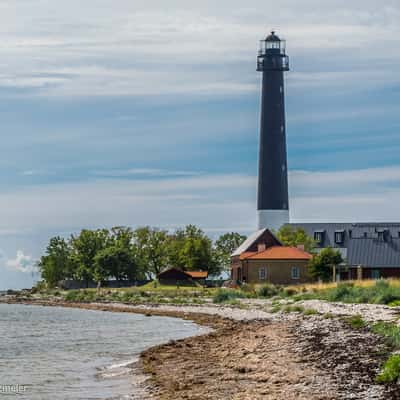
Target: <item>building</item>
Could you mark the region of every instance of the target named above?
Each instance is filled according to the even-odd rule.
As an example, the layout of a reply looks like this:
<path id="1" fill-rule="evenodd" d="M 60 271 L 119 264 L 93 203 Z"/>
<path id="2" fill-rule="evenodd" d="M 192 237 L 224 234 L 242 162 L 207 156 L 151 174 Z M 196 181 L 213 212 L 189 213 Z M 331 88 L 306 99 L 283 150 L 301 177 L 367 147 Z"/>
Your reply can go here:
<path id="1" fill-rule="evenodd" d="M 337 268 L 337 280 L 358 279 L 374 279 L 394 277 L 400 277 L 400 223 L 300 223 L 289 225 L 294 228 L 303 228 L 315 241 L 318 249 L 330 247 L 334 248 L 340 251 L 344 260 L 343 265 Z"/>
<path id="2" fill-rule="evenodd" d="M 262 84 L 258 188 L 258 227 L 262 230 L 251 236 L 232 256 L 232 263 L 235 279 L 242 280 L 249 279 L 247 266 L 253 265 L 260 256 L 264 257 L 263 262 L 275 252 L 281 256 L 281 251 L 261 252 L 259 256 L 253 255 L 246 257 L 242 255 L 244 247 L 251 243 L 248 253 L 255 253 L 255 248 L 260 238 L 253 240 L 261 231 L 263 236 L 268 236 L 265 229 L 277 230 L 287 224 L 295 228 L 302 227 L 316 242 L 319 249 L 333 247 L 340 251 L 345 262 L 336 269 L 338 279 L 376 279 L 382 277 L 400 277 L 400 223 L 311 223 L 289 224 L 289 207 L 286 142 L 284 72 L 289 71 L 289 60 L 286 54 L 286 42 L 278 37 L 274 31 L 261 42 L 257 63 L 257 70 L 262 72 Z M 268 248 L 275 245 L 270 243 L 265 245 Z M 255 279 L 253 274 L 250 279 Z"/>
<path id="3" fill-rule="evenodd" d="M 170 268 L 163 271 L 156 276 L 161 284 L 172 285 L 191 286 L 195 284 L 204 284 L 208 276 L 208 271 L 185 271 L 178 268 Z"/>
<path id="4" fill-rule="evenodd" d="M 262 72 L 262 86 L 260 132 L 258 191 L 258 225 L 259 229 L 267 228 L 277 230 L 283 225 L 289 222 L 288 178 L 287 167 L 285 108 L 284 77 L 284 72 L 289 70 L 289 60 L 285 52 L 285 41 L 280 39 L 273 31 L 266 39 L 261 41 L 257 62 L 257 71 Z"/>
<path id="5" fill-rule="evenodd" d="M 308 264 L 312 257 L 310 254 L 299 248 L 285 246 L 273 235 L 271 231 L 265 228 L 253 234 L 232 254 L 231 261 L 232 268 L 231 277 L 235 282 L 257 284 L 255 283 L 290 284 L 296 284 L 308 282 L 312 280 L 308 273 Z"/>

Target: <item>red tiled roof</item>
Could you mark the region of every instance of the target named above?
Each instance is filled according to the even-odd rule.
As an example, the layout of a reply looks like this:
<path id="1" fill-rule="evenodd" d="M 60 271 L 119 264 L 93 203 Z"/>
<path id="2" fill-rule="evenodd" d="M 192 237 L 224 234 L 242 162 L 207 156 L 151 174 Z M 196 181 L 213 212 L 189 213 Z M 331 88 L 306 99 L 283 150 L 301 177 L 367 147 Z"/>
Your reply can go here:
<path id="1" fill-rule="evenodd" d="M 185 271 L 185 273 L 189 275 L 193 278 L 203 279 L 208 277 L 208 272 L 206 271 Z"/>
<path id="2" fill-rule="evenodd" d="M 312 257 L 312 255 L 306 252 L 295 247 L 279 246 L 275 246 L 269 248 L 264 251 L 256 253 L 248 254 L 248 256 L 242 259 L 246 259 L 273 260 L 310 260 Z"/>
<path id="3" fill-rule="evenodd" d="M 240 255 L 240 260 L 243 260 L 253 255 L 257 254 L 257 252 L 245 252 Z"/>

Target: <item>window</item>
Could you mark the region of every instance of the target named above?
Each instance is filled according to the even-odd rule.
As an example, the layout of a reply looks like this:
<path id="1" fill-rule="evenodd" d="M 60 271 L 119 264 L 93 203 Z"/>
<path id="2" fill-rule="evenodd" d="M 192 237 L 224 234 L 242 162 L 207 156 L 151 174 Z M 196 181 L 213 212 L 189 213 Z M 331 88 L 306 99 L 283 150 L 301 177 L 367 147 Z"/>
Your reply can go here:
<path id="1" fill-rule="evenodd" d="M 335 243 L 338 244 L 342 244 L 344 241 L 344 232 L 342 231 L 336 231 L 335 234 Z"/>
<path id="2" fill-rule="evenodd" d="M 366 232 L 364 232 L 364 238 L 367 238 L 368 237 L 368 233 Z"/>
<path id="3" fill-rule="evenodd" d="M 261 267 L 259 270 L 259 280 L 266 280 L 266 269 L 265 267 Z"/>
<path id="4" fill-rule="evenodd" d="M 321 231 L 318 231 L 314 232 L 314 238 L 315 242 L 318 242 L 316 243 L 321 244 L 323 241 L 323 232 Z"/>
<path id="5" fill-rule="evenodd" d="M 298 267 L 292 267 L 291 275 L 292 279 L 299 279 L 300 277 L 300 268 Z"/>
<path id="6" fill-rule="evenodd" d="M 372 270 L 372 279 L 376 280 L 380 279 L 380 271 L 378 270 Z"/>

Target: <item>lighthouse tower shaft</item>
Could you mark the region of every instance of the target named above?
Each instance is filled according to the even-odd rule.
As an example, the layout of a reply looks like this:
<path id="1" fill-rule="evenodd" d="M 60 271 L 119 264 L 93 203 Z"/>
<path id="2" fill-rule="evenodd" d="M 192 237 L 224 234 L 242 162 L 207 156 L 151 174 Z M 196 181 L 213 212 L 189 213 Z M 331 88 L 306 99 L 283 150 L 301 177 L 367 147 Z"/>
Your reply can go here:
<path id="1" fill-rule="evenodd" d="M 259 165 L 258 188 L 258 221 L 259 229 L 267 228 L 277 230 L 289 221 L 288 186 L 286 138 L 285 107 L 284 78 L 284 72 L 289 70 L 289 60 L 285 53 L 285 41 L 281 40 L 274 32 L 261 42 L 257 65 L 257 70 L 262 72 L 261 120 L 260 131 Z"/>

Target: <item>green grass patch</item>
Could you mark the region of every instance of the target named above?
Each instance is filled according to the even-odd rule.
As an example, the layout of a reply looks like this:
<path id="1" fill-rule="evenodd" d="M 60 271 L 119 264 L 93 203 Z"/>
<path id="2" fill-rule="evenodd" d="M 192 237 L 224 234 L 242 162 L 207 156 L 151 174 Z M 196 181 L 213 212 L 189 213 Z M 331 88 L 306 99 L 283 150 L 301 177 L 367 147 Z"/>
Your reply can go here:
<path id="1" fill-rule="evenodd" d="M 358 285 L 352 282 L 348 282 L 338 283 L 335 287 L 318 290 L 316 289 L 306 293 L 296 294 L 292 297 L 298 300 L 319 299 L 332 302 L 353 303 L 359 304 L 363 303 L 380 304 L 400 305 L 400 287 L 385 280 L 378 280 L 375 284 L 368 286 Z"/>
<path id="2" fill-rule="evenodd" d="M 213 298 L 213 302 L 218 304 L 221 303 L 226 303 L 231 301 L 235 299 L 244 298 L 248 297 L 242 292 L 242 291 L 230 289 L 219 289 L 218 291 Z"/>
<path id="3" fill-rule="evenodd" d="M 345 321 L 354 329 L 362 329 L 366 327 L 367 325 L 366 321 L 364 321 L 360 315 L 356 315 L 349 317 L 345 318 Z"/>
<path id="4" fill-rule="evenodd" d="M 309 308 L 304 310 L 304 315 L 308 315 L 310 316 L 312 315 L 316 315 L 320 313 L 318 311 L 314 309 Z"/>
<path id="5" fill-rule="evenodd" d="M 385 322 L 378 322 L 372 326 L 372 331 L 377 334 L 386 337 L 391 346 L 392 346 L 397 349 L 400 349 L 400 327 L 397 325 L 393 323 Z"/>
<path id="6" fill-rule="evenodd" d="M 297 305 L 289 305 L 283 308 L 283 312 L 287 313 L 294 312 L 300 313 L 304 313 L 305 310 L 304 307 Z"/>
<path id="7" fill-rule="evenodd" d="M 386 361 L 384 365 L 381 373 L 377 376 L 376 381 L 380 383 L 396 383 L 400 381 L 400 354 L 394 354 Z"/>

